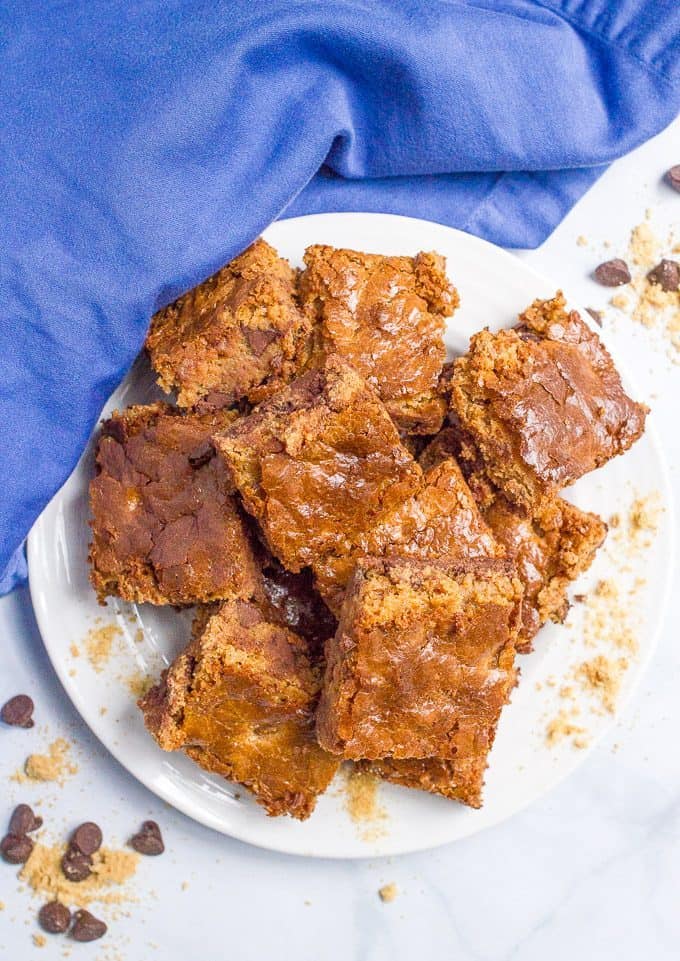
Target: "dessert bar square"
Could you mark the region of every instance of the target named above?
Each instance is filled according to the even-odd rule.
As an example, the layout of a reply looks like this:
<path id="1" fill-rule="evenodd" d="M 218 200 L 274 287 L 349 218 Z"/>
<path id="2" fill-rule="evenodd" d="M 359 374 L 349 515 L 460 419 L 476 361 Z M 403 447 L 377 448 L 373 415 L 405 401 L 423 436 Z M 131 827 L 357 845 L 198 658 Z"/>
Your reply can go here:
<path id="1" fill-rule="evenodd" d="M 270 815 L 288 814 L 303 821 L 315 807 L 316 797 L 326 789 L 338 767 L 338 759 L 319 747 L 313 726 L 320 684 L 319 669 L 313 665 L 306 642 L 292 631 L 270 621 L 255 602 L 230 601 L 199 610 L 194 626 L 193 641 L 164 674 L 160 682 L 139 701 L 147 727 L 164 750 L 183 749 L 200 767 L 246 786 Z"/>
<path id="2" fill-rule="evenodd" d="M 461 563 L 473 558 L 502 556 L 504 552 L 497 544 L 490 529 L 482 517 L 470 490 L 456 461 L 448 458 L 433 466 L 424 477 L 416 493 L 388 512 L 371 527 L 358 536 L 352 549 L 344 555 L 329 554 L 316 560 L 312 566 L 320 592 L 334 613 L 339 613 L 345 591 L 358 557 L 365 556 L 381 557 L 388 555 L 430 559 L 445 558 L 454 563 Z"/>
<path id="3" fill-rule="evenodd" d="M 399 256 L 389 257 L 320 245 L 307 248 L 304 259 L 306 267 L 300 278 L 301 304 L 310 312 L 316 328 L 315 339 L 321 350 L 340 354 L 375 388 L 398 426 L 412 433 L 432 434 L 440 427 L 445 411 L 445 403 L 438 389 L 438 381 L 446 354 L 443 340 L 444 318 L 452 314 L 458 304 L 458 294 L 446 276 L 444 258 L 434 253 L 419 253 L 415 258 Z"/>
<path id="4" fill-rule="evenodd" d="M 521 632 L 516 649 L 524 654 L 532 649 L 532 640 L 541 626 L 549 620 L 560 623 L 565 617 L 569 607 L 567 592 L 569 585 L 590 566 L 607 533 L 607 526 L 597 515 L 581 510 L 558 496 L 547 496 L 538 504 L 524 510 L 514 504 L 488 480 L 482 460 L 473 442 L 459 428 L 449 427 L 441 431 L 421 456 L 421 463 L 428 466 L 438 458 L 456 455 L 482 513 L 497 542 L 505 548 L 506 555 L 516 565 L 516 572 L 524 586 Z"/>
<path id="5" fill-rule="evenodd" d="M 519 326 L 493 334 L 486 329 L 472 337 L 468 354 L 456 360 L 451 381 L 452 406 L 464 430 L 470 433 L 482 456 L 489 478 L 514 502 L 527 506 L 558 490 L 628 449 L 643 431 L 647 409 L 627 397 L 612 359 L 600 340 L 575 311 L 566 312 L 564 296 L 559 292 L 553 300 L 538 300 L 520 316 Z"/>
<path id="6" fill-rule="evenodd" d="M 350 366 L 336 356 L 329 356 L 323 368 L 313 369 L 213 439 L 216 447 L 226 463 L 247 510 L 256 518 L 270 549 L 290 571 L 298 571 L 328 552 L 347 553 L 358 535 L 384 513 L 401 502 L 419 487 L 423 472 L 399 441 L 398 433 L 377 395 Z"/>
<path id="7" fill-rule="evenodd" d="M 336 636 L 326 646 L 327 664 L 317 718 L 318 741 L 326 749 L 351 759 L 416 758 L 435 757 L 458 761 L 489 749 L 501 710 L 515 682 L 515 644 L 520 621 L 522 588 L 518 580 L 510 576 L 502 560 L 483 560 L 456 567 L 406 559 L 359 560 L 347 591 Z"/>
<path id="8" fill-rule="evenodd" d="M 244 397 L 254 401 L 292 378 L 304 357 L 309 335 L 307 322 L 297 305 L 295 291 L 295 273 L 267 242 L 259 240 L 237 258 L 153 317 L 146 343 L 147 350 L 161 387 L 167 391 L 177 389 L 177 404 L 187 408 L 200 403 L 205 407 L 231 406 Z"/>
<path id="9" fill-rule="evenodd" d="M 96 455 L 96 475 L 90 485 L 92 541 L 90 548 L 91 580 L 101 602 L 110 594 L 130 601 L 182 605 L 253 594 L 259 580 L 243 515 L 232 495 L 227 472 L 210 444 L 210 436 L 233 421 L 234 415 L 225 411 L 202 415 L 188 414 L 163 404 L 130 407 L 123 413 L 116 413 L 103 424 Z"/>

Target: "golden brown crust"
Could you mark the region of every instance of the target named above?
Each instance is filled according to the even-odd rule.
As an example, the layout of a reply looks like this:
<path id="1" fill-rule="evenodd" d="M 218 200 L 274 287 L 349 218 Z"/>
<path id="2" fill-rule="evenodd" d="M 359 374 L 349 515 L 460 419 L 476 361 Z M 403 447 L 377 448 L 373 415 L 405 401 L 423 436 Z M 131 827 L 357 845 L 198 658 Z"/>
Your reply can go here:
<path id="1" fill-rule="evenodd" d="M 407 759 L 436 757 L 455 762 L 473 780 L 459 791 L 472 798 L 481 791 L 481 776 L 500 713 L 516 680 L 514 657 L 521 608 L 522 586 L 501 561 L 485 560 L 458 567 L 399 559 L 359 560 L 345 599 L 337 633 L 327 647 L 327 664 L 317 718 L 318 741 L 327 749 L 352 759 Z"/>
<path id="2" fill-rule="evenodd" d="M 225 462 L 247 510 L 257 519 L 270 549 L 289 570 L 297 571 L 329 552 L 342 553 L 350 550 L 356 536 L 392 507 L 399 504 L 418 487 L 423 472 L 400 443 L 396 429 L 373 390 L 341 358 L 330 356 L 323 367 L 310 371 L 213 440 Z"/>
<path id="3" fill-rule="evenodd" d="M 295 291 L 296 274 L 266 241 L 258 240 L 243 253 L 202 283 L 156 314 L 152 320 L 146 346 L 161 387 L 167 391 L 177 389 L 177 401 L 180 406 L 191 407 L 197 404 L 216 408 L 233 405 L 243 397 L 257 402 L 292 378 L 304 360 L 310 333 L 308 321 L 297 306 Z"/>
<path id="4" fill-rule="evenodd" d="M 473 748 L 466 755 L 452 759 L 432 757 L 428 758 L 402 759 L 389 758 L 372 761 L 361 762 L 361 767 L 378 777 L 401 786 L 425 791 L 458 801 L 474 808 L 480 808 L 482 804 L 482 790 L 488 755 L 490 748 L 487 732 L 482 729 L 477 734 L 477 740 L 473 742 Z"/>
<path id="5" fill-rule="evenodd" d="M 307 643 L 292 631 L 272 622 L 257 603 L 232 600 L 198 612 L 192 641 L 152 690 L 139 701 L 147 727 L 164 750 L 182 749 L 203 768 L 245 785 L 270 815 L 288 814 L 301 820 L 307 818 L 315 806 L 316 797 L 326 789 L 338 767 L 338 760 L 319 747 L 314 732 L 314 714 L 320 686 L 319 669 L 312 663 Z"/>
<path id="6" fill-rule="evenodd" d="M 446 278 L 444 257 L 433 253 L 420 253 L 415 257 L 389 257 L 320 245 L 308 247 L 304 257 L 306 268 L 300 278 L 300 296 L 302 304 L 318 329 L 318 350 L 343 356 L 379 394 L 395 422 L 401 429 L 417 434 L 435 433 L 441 425 L 446 405 L 438 389 L 439 378 L 446 354 L 443 339 L 444 317 L 451 316 L 458 304 L 458 293 Z"/>
<path id="7" fill-rule="evenodd" d="M 607 525 L 595 514 L 583 511 L 559 497 L 547 495 L 538 506 L 525 510 L 512 503 L 490 482 L 475 444 L 460 428 L 451 426 L 442 430 L 421 455 L 421 465 L 428 466 L 448 457 L 456 456 L 484 519 L 496 539 L 516 565 L 516 571 L 524 586 L 522 626 L 517 650 L 524 654 L 532 650 L 532 640 L 541 626 L 549 620 L 561 623 L 568 610 L 567 591 L 570 583 L 590 566 L 606 535 Z"/>
<path id="8" fill-rule="evenodd" d="M 553 300 L 537 301 L 520 316 L 519 326 L 493 334 L 486 330 L 472 336 L 469 353 L 455 362 L 451 386 L 452 406 L 464 429 L 470 433 L 481 454 L 489 477 L 512 501 L 524 506 L 535 504 L 629 448 L 643 432 L 647 408 L 632 401 L 623 390 L 618 372 L 602 343 L 575 311 L 566 312 L 564 296 L 559 292 Z"/>
<path id="9" fill-rule="evenodd" d="M 226 410 L 206 415 L 186 414 L 163 403 L 128 408 L 124 413 L 115 413 L 103 425 L 96 456 L 97 472 L 90 485 L 93 542 L 90 547 L 91 581 L 101 601 L 111 595 L 137 602 L 184 605 L 237 596 L 250 596 L 256 588 L 257 574 L 244 519 L 231 493 L 232 489 L 226 472 L 208 441 L 214 431 L 225 428 L 235 417 Z"/>

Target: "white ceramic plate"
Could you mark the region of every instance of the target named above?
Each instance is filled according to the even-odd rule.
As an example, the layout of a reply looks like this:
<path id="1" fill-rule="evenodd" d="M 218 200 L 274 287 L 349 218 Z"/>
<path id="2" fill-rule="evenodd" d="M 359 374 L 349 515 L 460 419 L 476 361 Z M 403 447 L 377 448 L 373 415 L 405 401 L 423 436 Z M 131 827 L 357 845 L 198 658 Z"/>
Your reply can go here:
<path id="1" fill-rule="evenodd" d="M 583 645 L 581 623 L 584 605 L 576 605 L 567 626 L 548 625 L 539 636 L 534 654 L 521 659 L 522 680 L 502 718 L 487 777 L 484 809 L 476 812 L 450 801 L 386 784 L 380 786 L 378 802 L 386 815 L 374 823 L 353 823 L 346 810 L 341 776 L 307 822 L 268 818 L 243 790 L 201 770 L 180 753 L 164 754 L 145 731 L 129 682 L 137 672 L 157 674 L 186 641 L 190 615 L 147 605 L 135 606 L 113 601 L 101 609 L 88 583 L 87 561 L 88 527 L 87 487 L 94 461 L 91 443 L 72 475 L 36 523 L 29 540 L 30 586 L 39 626 L 50 657 L 63 684 L 83 718 L 115 757 L 137 778 L 172 805 L 216 830 L 260 846 L 290 853 L 341 858 L 404 853 L 454 841 L 513 815 L 570 773 L 588 753 L 565 740 L 551 747 L 546 744 L 546 725 L 563 705 L 556 691 L 580 661 L 599 652 Z M 410 254 L 434 248 L 447 256 L 449 273 L 461 293 L 461 307 L 449 325 L 447 343 L 453 353 L 465 350 L 470 334 L 487 325 L 494 329 L 513 324 L 518 313 L 537 296 L 550 296 L 560 282 L 549 282 L 503 250 L 461 232 L 428 222 L 394 216 L 356 213 L 309 216 L 276 223 L 264 235 L 292 264 L 299 264 L 306 245 L 324 243 L 389 254 Z M 618 708 L 627 700 L 651 655 L 662 619 L 672 568 L 671 519 L 668 515 L 658 534 L 627 572 L 617 550 L 603 550 L 591 571 L 573 590 L 586 592 L 599 578 L 616 576 L 625 591 L 642 574 L 647 581 L 634 595 L 634 621 L 640 647 L 624 677 Z M 629 453 L 580 481 L 568 495 L 579 505 L 608 517 L 615 511 L 625 515 L 635 495 L 658 491 L 661 504 L 670 513 L 670 495 L 663 458 L 650 430 Z M 145 364 L 139 361 L 104 410 L 147 401 L 159 396 Z M 103 623 L 117 624 L 119 631 L 111 658 L 98 672 L 82 653 L 86 632 Z M 613 721 L 613 714 L 595 709 L 580 716 L 592 745 Z M 82 656 L 73 658 L 72 645 L 80 647 Z"/>

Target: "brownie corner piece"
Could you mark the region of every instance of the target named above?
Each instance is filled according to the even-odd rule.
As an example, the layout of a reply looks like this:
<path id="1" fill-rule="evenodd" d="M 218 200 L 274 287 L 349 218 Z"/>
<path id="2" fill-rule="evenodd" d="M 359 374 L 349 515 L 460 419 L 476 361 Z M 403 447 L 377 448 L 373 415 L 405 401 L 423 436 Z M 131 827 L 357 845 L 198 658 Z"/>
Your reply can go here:
<path id="1" fill-rule="evenodd" d="M 91 581 L 102 603 L 107 596 L 118 596 L 129 601 L 182 606 L 234 596 L 251 596 L 259 580 L 246 523 L 232 494 L 229 479 L 210 442 L 213 432 L 224 428 L 235 419 L 233 413 L 223 410 L 208 414 L 186 414 L 167 404 L 138 405 L 114 414 L 103 423 L 96 453 L 96 474 L 89 485 L 92 539 L 89 552 Z"/>
<path id="2" fill-rule="evenodd" d="M 476 736 L 481 727 L 494 729 L 515 680 L 514 658 L 521 613 L 522 586 L 500 560 L 479 560 L 457 567 L 407 559 L 359 560 L 347 591 L 336 635 L 326 646 L 327 662 L 317 720 L 318 741 L 327 749 L 350 759 L 410 759 L 430 757 L 452 758 L 482 740 Z"/>
<path id="3" fill-rule="evenodd" d="M 444 258 L 435 253 L 420 253 L 415 257 L 379 255 L 315 244 L 305 252 L 305 267 L 300 280 L 300 296 L 304 309 L 313 316 L 323 349 L 344 356 L 376 390 L 399 428 L 414 434 L 431 434 L 439 429 L 446 411 L 445 400 L 439 388 L 439 379 L 446 355 L 443 337 L 445 317 L 451 315 L 458 304 L 458 294 L 446 275 Z"/>
<path id="4" fill-rule="evenodd" d="M 199 403 L 206 407 L 230 406 L 253 394 L 256 400 L 272 386 L 284 383 L 292 377 L 306 348 L 309 332 L 307 320 L 297 303 L 295 287 L 296 272 L 261 238 L 206 280 L 154 315 L 146 341 L 146 348 L 160 385 L 166 391 L 176 390 L 178 405 L 191 408 Z"/>
<path id="5" fill-rule="evenodd" d="M 521 316 L 517 327 L 496 332 L 482 331 L 472 337 L 468 354 L 456 360 L 451 381 L 451 399 L 456 416 L 477 445 L 490 478 L 512 500 L 526 506 L 556 492 L 629 448 L 643 432 L 647 408 L 628 397 L 612 359 L 596 333 L 584 323 L 576 311 L 567 311 L 561 292 L 551 300 L 537 300 Z"/>
<path id="6" fill-rule="evenodd" d="M 302 637 L 272 621 L 256 602 L 229 601 L 203 609 L 197 614 L 191 644 L 165 672 L 160 682 L 139 701 L 147 728 L 164 750 L 182 749 L 203 769 L 237 782 L 250 790 L 270 816 L 286 814 L 303 821 L 311 814 L 319 794 L 326 790 L 338 767 L 338 760 L 319 746 L 315 737 L 314 718 L 320 683 L 319 672 Z"/>

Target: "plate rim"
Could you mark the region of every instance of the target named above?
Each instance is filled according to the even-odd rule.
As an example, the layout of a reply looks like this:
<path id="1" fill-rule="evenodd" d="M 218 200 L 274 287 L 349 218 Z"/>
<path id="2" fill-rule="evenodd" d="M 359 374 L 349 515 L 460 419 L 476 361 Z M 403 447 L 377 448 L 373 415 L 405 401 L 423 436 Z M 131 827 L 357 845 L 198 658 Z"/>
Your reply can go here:
<path id="1" fill-rule="evenodd" d="M 654 629 L 625 694 L 620 697 L 611 719 L 596 732 L 586 749 L 558 769 L 539 791 L 508 813 L 503 813 L 462 837 L 397 844 L 390 851 L 380 852 L 370 850 L 347 853 L 324 850 L 302 851 L 287 844 L 285 838 L 261 840 L 252 832 L 229 828 L 207 809 L 175 797 L 171 791 L 130 769 L 124 750 L 114 743 L 108 743 L 88 717 L 90 712 L 85 701 L 69 683 L 65 666 L 59 658 L 53 657 L 50 645 L 46 639 L 49 633 L 45 619 L 48 615 L 38 597 L 32 574 L 38 567 L 38 540 L 44 515 L 80 466 L 82 457 L 86 455 L 89 442 L 71 473 L 35 521 L 27 538 L 28 583 L 31 601 L 43 646 L 65 693 L 90 731 L 126 772 L 153 794 L 186 816 L 221 834 L 262 849 L 292 856 L 352 861 L 397 856 L 430 850 L 459 841 L 496 826 L 522 812 L 552 791 L 575 771 L 621 718 L 634 698 L 658 646 L 669 606 L 672 587 L 672 574 L 677 556 L 676 509 L 669 468 L 655 423 L 647 423 L 645 433 L 655 451 L 660 469 L 658 485 L 666 515 L 664 522 L 672 532 L 669 538 L 668 569 Z M 330 219 L 350 221 L 357 217 L 368 218 L 376 222 L 426 225 L 448 235 L 464 236 L 465 242 L 485 253 L 491 248 L 495 257 L 501 256 L 508 265 L 519 265 L 522 272 L 533 275 L 538 285 L 556 287 L 553 281 L 526 261 L 505 249 L 465 231 L 423 218 L 414 218 L 396 214 L 354 211 L 312 214 L 275 221 L 263 231 L 263 236 L 284 226 Z M 625 366 L 616 359 L 616 365 L 630 389 L 635 393 L 636 383 Z"/>

